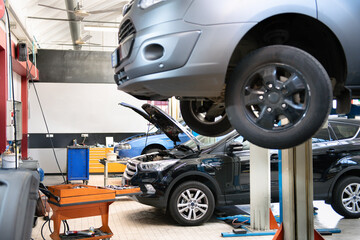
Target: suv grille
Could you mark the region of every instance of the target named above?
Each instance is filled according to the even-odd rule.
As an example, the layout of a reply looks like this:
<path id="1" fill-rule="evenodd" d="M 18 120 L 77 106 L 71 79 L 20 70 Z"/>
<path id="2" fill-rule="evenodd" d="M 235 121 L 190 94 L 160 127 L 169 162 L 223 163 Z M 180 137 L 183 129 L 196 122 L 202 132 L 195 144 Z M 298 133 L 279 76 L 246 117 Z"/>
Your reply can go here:
<path id="1" fill-rule="evenodd" d="M 125 39 L 129 36 L 136 33 L 135 27 L 130 19 L 127 19 L 120 27 L 118 34 L 118 42 L 119 44 Z"/>
<path id="2" fill-rule="evenodd" d="M 114 75 L 114 79 L 117 85 L 121 85 L 122 84 L 128 80 L 129 80 L 129 78 L 124 70 L 125 69 L 121 69 L 118 74 Z"/>
<path id="3" fill-rule="evenodd" d="M 125 170 L 124 175 L 123 175 L 125 179 L 129 180 L 136 174 L 137 170 L 137 166 L 139 163 L 139 161 L 133 160 L 129 160 L 127 164 L 127 166 Z"/>

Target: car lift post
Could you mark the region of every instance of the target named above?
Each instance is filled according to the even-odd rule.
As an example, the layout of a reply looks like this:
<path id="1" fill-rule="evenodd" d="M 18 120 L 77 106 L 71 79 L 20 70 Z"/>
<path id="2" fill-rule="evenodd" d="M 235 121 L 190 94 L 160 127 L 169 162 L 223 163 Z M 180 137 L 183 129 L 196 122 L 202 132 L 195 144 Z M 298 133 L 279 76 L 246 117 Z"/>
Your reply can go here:
<path id="1" fill-rule="evenodd" d="M 271 178 L 270 155 L 269 149 L 262 148 L 253 144 L 250 144 L 250 214 L 250 229 L 245 229 L 250 232 L 244 233 L 220 233 L 224 237 L 238 237 L 261 236 L 266 236 L 275 235 L 276 232 L 272 229 L 278 229 L 278 226 L 270 208 L 271 196 Z M 237 218 L 237 216 L 232 216 L 233 218 Z"/>
<path id="2" fill-rule="evenodd" d="M 269 154 L 269 150 L 257 146 L 253 144 L 250 144 L 250 206 L 250 219 L 251 229 L 264 231 L 270 229 L 270 218 L 269 214 L 270 204 L 271 191 L 270 184 L 271 183 L 270 176 L 271 169 L 270 168 Z M 262 182 L 259 185 L 259 179 Z"/>
<path id="3" fill-rule="evenodd" d="M 272 240 L 282 239 L 287 240 L 319 240 L 323 239 L 319 233 L 314 229 L 313 210 L 313 172 L 312 149 L 312 142 L 310 138 L 304 143 L 296 147 L 288 149 L 282 151 L 282 170 L 283 212 L 283 222 L 282 226 Z"/>
<path id="4" fill-rule="evenodd" d="M 222 237 L 237 237 L 256 236 L 275 235 L 272 240 L 325 240 L 319 232 L 341 233 L 340 229 L 318 229 L 318 231 L 314 229 L 313 198 L 313 170 L 312 147 L 312 140 L 310 139 L 304 143 L 293 148 L 287 149 L 281 151 L 282 165 L 282 202 L 283 222 L 276 233 L 271 231 L 263 232 L 255 232 L 243 234 L 227 233 L 222 233 Z M 260 186 L 267 185 L 268 177 L 266 173 L 260 174 L 266 167 L 270 161 L 269 157 L 266 157 L 264 150 L 251 144 L 250 149 L 250 162 L 256 159 L 254 163 L 249 168 L 256 171 L 252 178 L 250 174 L 251 194 L 258 191 Z M 259 202 L 259 205 L 250 205 L 251 216 L 251 225 L 254 230 L 260 230 L 259 226 L 265 225 L 257 225 L 256 221 L 260 221 L 255 218 L 260 216 L 264 217 L 264 207 L 269 203 L 266 197 Z M 253 216 L 252 209 L 260 207 L 260 210 Z M 259 198 L 267 194 L 256 193 L 255 197 Z M 257 164 L 262 164 L 259 171 Z M 267 162 L 260 160 L 258 158 L 266 159 Z M 261 178 L 261 184 L 258 183 Z M 255 220 L 254 227 L 252 224 Z M 253 194 L 250 198 L 254 198 Z"/>

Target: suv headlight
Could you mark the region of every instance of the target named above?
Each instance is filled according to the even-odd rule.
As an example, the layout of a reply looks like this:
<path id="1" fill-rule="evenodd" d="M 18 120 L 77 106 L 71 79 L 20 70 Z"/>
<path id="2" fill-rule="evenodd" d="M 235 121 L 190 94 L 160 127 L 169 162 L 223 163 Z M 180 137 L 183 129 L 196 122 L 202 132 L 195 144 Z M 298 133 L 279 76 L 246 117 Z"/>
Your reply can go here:
<path id="1" fill-rule="evenodd" d="M 138 5 L 141 9 L 145 9 L 151 6 L 160 2 L 167 1 L 165 0 L 140 0 L 138 4 Z"/>
<path id="2" fill-rule="evenodd" d="M 161 171 L 165 170 L 170 167 L 177 163 L 180 160 L 163 160 L 159 161 L 155 161 L 143 163 L 140 163 L 139 166 L 140 170 L 145 171 Z"/>

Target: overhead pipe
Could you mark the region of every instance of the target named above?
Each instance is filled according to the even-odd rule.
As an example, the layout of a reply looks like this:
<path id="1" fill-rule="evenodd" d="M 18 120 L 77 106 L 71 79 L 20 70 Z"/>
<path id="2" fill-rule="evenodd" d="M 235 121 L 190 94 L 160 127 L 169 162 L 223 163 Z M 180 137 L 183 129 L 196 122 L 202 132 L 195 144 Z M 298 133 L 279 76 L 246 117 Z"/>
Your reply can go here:
<path id="1" fill-rule="evenodd" d="M 13 8 L 12 8 L 10 4 L 8 6 L 9 12 L 10 12 L 12 17 L 14 18 L 17 25 L 19 25 L 22 31 L 25 35 L 27 39 L 27 41 L 29 44 L 30 45 L 33 41 L 32 37 L 30 35 L 24 26 L 21 21 L 18 17 L 16 13 Z"/>
<path id="2" fill-rule="evenodd" d="M 10 18 L 9 13 L 7 10 L 6 13 L 5 24 L 6 40 L 7 64 L 7 68 L 8 94 L 8 101 L 13 100 L 15 96 L 13 96 L 13 82 L 12 73 L 13 75 L 12 66 L 12 57 L 11 53 L 12 49 L 11 48 L 11 39 L 10 24 L 9 20 Z"/>
<path id="3" fill-rule="evenodd" d="M 71 12 L 67 12 L 67 15 L 69 20 L 69 24 L 72 41 L 74 50 L 81 50 L 81 45 L 77 44 L 76 43 L 77 40 L 81 38 L 80 35 L 80 22 L 78 18 L 75 14 Z M 75 8 L 74 1 L 72 0 L 65 0 L 66 8 L 68 10 L 73 11 Z"/>

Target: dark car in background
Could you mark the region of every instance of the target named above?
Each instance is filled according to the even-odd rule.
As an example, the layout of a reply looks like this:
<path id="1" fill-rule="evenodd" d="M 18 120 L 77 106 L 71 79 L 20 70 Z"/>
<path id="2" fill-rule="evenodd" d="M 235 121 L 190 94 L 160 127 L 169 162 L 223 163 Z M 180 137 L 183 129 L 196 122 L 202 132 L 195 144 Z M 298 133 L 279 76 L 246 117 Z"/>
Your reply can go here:
<path id="1" fill-rule="evenodd" d="M 249 145 L 237 132 L 234 131 L 226 136 L 218 139 L 200 136 L 170 150 L 156 152 L 139 156 L 129 160 L 123 178 L 123 183 L 140 187 L 143 193 L 135 198 L 141 203 L 161 208 L 166 208 L 177 222 L 183 225 L 197 225 L 205 222 L 212 216 L 215 206 L 245 204 L 249 203 L 250 192 L 249 163 L 250 156 Z M 322 129 L 313 137 L 313 164 L 314 200 L 322 200 L 331 205 L 336 212 L 347 218 L 360 218 L 360 143 L 359 128 L 360 124 L 359 120 L 335 119 L 328 122 L 328 127 Z M 278 163 L 277 150 L 271 157 L 271 177 L 272 201 L 278 201 L 279 190 L 278 185 Z M 147 112 L 161 116 L 161 111 L 154 107 L 146 106 Z"/>

